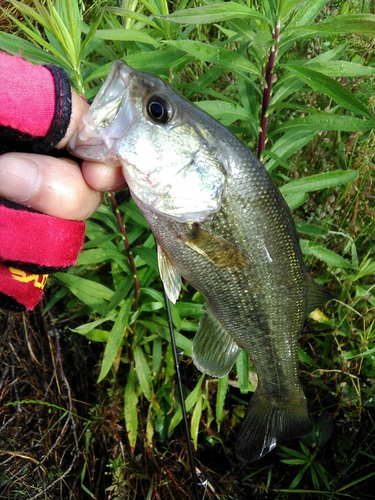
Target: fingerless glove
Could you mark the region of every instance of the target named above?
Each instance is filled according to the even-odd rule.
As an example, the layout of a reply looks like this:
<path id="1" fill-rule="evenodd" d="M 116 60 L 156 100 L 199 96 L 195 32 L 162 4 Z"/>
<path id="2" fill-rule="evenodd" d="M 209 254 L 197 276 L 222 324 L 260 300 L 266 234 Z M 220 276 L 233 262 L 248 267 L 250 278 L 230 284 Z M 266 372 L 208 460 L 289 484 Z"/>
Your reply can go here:
<path id="1" fill-rule="evenodd" d="M 0 198 L 0 308 L 16 311 L 32 310 L 42 297 L 48 273 L 65 269 L 75 263 L 78 254 L 83 244 L 85 227 L 83 222 L 65 220 L 43 214 Z M 20 58 L 0 52 L 0 154 L 7 152 L 35 152 L 48 155 L 65 135 L 70 121 L 71 113 L 71 91 L 68 77 L 64 70 L 52 65 L 36 66 Z"/>

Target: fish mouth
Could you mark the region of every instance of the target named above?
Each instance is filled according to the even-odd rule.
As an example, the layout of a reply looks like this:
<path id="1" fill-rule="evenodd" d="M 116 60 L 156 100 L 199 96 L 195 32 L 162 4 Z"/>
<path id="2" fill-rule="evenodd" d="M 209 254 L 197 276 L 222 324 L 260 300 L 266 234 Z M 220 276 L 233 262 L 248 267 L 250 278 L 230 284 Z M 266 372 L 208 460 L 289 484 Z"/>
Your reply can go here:
<path id="1" fill-rule="evenodd" d="M 119 138 L 125 136 L 134 116 L 134 109 L 129 98 L 130 90 L 130 82 L 134 71 L 120 60 L 116 60 L 113 64 L 107 77 L 91 105 L 89 110 L 83 117 L 80 125 L 69 142 L 68 149 L 74 155 L 87 160 L 103 161 L 109 165 L 119 165 L 119 160 L 114 150 L 115 145 Z"/>

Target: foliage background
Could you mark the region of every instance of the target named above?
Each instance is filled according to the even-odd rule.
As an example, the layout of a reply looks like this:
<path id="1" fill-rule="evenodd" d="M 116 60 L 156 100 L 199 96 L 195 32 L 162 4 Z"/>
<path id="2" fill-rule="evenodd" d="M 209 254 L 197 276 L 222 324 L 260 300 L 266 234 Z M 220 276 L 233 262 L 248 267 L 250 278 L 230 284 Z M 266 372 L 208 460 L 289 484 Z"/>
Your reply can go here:
<path id="1" fill-rule="evenodd" d="M 199 488 L 202 498 L 312 498 L 372 498 L 375 460 L 374 399 L 375 364 L 374 153 L 374 5 L 371 1 L 284 0 L 220 2 L 202 1 L 124 0 L 119 7 L 116 2 L 66 0 L 17 2 L 1 1 L 0 49 L 19 54 L 34 62 L 60 64 L 69 74 L 74 88 L 92 99 L 115 58 L 123 58 L 130 66 L 159 75 L 233 131 L 260 156 L 293 210 L 307 264 L 316 279 L 329 287 L 339 298 L 311 316 L 300 339 L 300 373 L 316 428 L 309 437 L 281 446 L 257 463 L 243 464 L 235 460 L 233 443 L 257 378 L 244 352 L 229 376 L 216 381 L 197 372 L 190 361 L 192 339 L 201 315 L 202 297 L 188 286 L 172 311 L 197 466 L 203 474 Z M 50 279 L 44 306 L 34 314 L 1 314 L 0 498 L 135 498 L 194 498 L 189 469 L 162 290 L 157 269 L 154 238 L 127 192 L 111 195 L 87 223 L 87 242 L 76 266 Z"/>

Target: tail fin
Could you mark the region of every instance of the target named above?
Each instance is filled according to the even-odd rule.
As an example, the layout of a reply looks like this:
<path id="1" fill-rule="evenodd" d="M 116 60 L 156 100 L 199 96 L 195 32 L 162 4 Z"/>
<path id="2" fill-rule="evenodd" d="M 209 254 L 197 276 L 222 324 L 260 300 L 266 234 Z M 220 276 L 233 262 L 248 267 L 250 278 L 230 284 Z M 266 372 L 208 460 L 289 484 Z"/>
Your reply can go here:
<path id="1" fill-rule="evenodd" d="M 236 454 L 238 459 L 244 461 L 253 461 L 262 457 L 270 451 L 281 441 L 306 435 L 311 431 L 312 425 L 308 413 L 306 400 L 301 387 L 300 393 L 293 396 L 282 401 L 275 401 L 275 399 L 258 389 L 252 396 L 236 444 Z"/>

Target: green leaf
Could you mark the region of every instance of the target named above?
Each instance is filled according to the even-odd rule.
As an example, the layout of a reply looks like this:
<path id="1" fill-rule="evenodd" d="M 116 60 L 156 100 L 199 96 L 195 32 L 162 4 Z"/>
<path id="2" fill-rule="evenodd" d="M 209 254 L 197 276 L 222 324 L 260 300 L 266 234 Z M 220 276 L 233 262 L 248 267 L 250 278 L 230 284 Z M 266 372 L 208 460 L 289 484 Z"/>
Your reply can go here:
<path id="1" fill-rule="evenodd" d="M 31 29 L 25 24 L 21 22 L 15 17 L 8 13 L 7 15 L 24 33 L 28 37 L 53 55 L 55 59 L 55 64 L 58 64 L 64 68 L 68 73 L 71 68 L 70 62 L 68 60 L 62 53 L 51 44 L 46 41 L 38 32 Z M 43 25 L 43 21 L 41 24 Z"/>
<path id="2" fill-rule="evenodd" d="M 278 18 L 280 22 L 281 23 L 285 22 L 287 18 L 291 16 L 294 11 L 295 11 L 297 6 L 300 7 L 301 1 L 302 0 L 280 0 L 279 5 Z"/>
<path id="3" fill-rule="evenodd" d="M 67 31 L 70 36 L 74 46 L 75 51 L 76 61 L 79 62 L 79 56 L 81 45 L 81 27 L 82 17 L 80 9 L 77 0 L 56 0 L 56 9 L 62 20 Z M 52 6 L 48 8 L 51 9 Z"/>
<path id="4" fill-rule="evenodd" d="M 128 294 L 134 286 L 134 276 L 130 273 L 125 276 L 121 278 L 121 280 L 118 285 L 115 292 L 110 301 L 107 307 L 107 309 L 109 312 L 116 308 L 120 303 Z"/>
<path id="5" fill-rule="evenodd" d="M 13 55 L 20 55 L 31 62 L 38 64 L 57 64 L 58 62 L 57 58 L 44 50 L 40 47 L 22 38 L 20 38 L 11 34 L 0 31 L 0 49 Z"/>
<path id="6" fill-rule="evenodd" d="M 185 52 L 174 47 L 163 46 L 161 49 L 148 52 L 138 52 L 134 54 L 130 54 L 124 57 L 125 62 L 133 68 L 136 69 L 149 72 L 160 76 L 161 75 L 168 73 L 168 70 L 190 59 Z"/>
<path id="7" fill-rule="evenodd" d="M 337 171 L 325 172 L 294 180 L 282 186 L 280 190 L 284 196 L 290 193 L 305 193 L 320 190 L 331 187 L 334 187 L 341 184 L 347 184 L 355 180 L 358 176 L 358 171 L 335 170 Z"/>
<path id="8" fill-rule="evenodd" d="M 279 44 L 279 57 L 295 42 L 300 39 L 318 37 L 329 37 L 333 35 L 341 35 L 348 33 L 373 36 L 375 28 L 375 16 L 370 14 L 354 14 L 350 15 L 347 14 L 343 15 L 331 16 L 315 24 L 311 23 L 312 19 L 309 15 L 302 20 L 302 22 L 297 21 L 297 23 L 291 22 L 287 28 L 281 32 Z M 319 2 L 326 4 L 326 0 L 311 0 L 307 3 L 315 3 L 320 12 Z"/>
<path id="9" fill-rule="evenodd" d="M 306 255 L 313 255 L 324 262 L 329 266 L 332 267 L 348 269 L 354 269 L 357 267 L 346 259 L 340 256 L 334 252 L 321 245 L 315 245 L 309 241 L 301 239 L 300 241 L 302 252 Z"/>
<path id="10" fill-rule="evenodd" d="M 234 2 L 214 2 L 216 3 L 205 6 L 175 11 L 174 13 L 159 17 L 176 23 L 187 24 L 206 24 L 219 22 L 237 18 L 250 18 L 271 25 L 271 21 L 266 16 L 255 10 L 244 5 Z"/>
<path id="11" fill-rule="evenodd" d="M 285 446 L 281 445 L 279 447 L 282 452 L 283 456 L 288 455 L 302 459 L 305 459 L 306 462 L 306 456 L 302 453 L 301 452 Z"/>
<path id="12" fill-rule="evenodd" d="M 36 8 L 31 7 L 31 6 L 19 1 L 15 0 L 9 0 L 9 4 L 10 3 L 20 12 L 27 17 L 34 20 L 37 23 L 43 26 L 50 18 L 48 10 L 41 4 L 39 3 L 36 4 Z M 39 13 L 42 12 L 42 15 Z"/>
<path id="13" fill-rule="evenodd" d="M 329 234 L 328 230 L 310 223 L 296 222 L 296 228 L 298 233 L 307 234 L 314 237 L 324 237 L 328 235 Z"/>
<path id="14" fill-rule="evenodd" d="M 66 284 L 72 293 L 78 297 L 82 302 L 101 314 L 107 314 L 107 302 L 110 301 L 114 293 L 112 290 L 101 284 L 72 274 L 59 272 L 54 275 L 55 276 Z"/>
<path id="15" fill-rule="evenodd" d="M 199 427 L 202 414 L 202 405 L 203 399 L 202 392 L 202 388 L 201 386 L 199 391 L 196 404 L 194 408 L 191 420 L 191 437 L 193 441 L 194 447 L 196 450 L 198 447 L 198 439 Z"/>
<path id="16" fill-rule="evenodd" d="M 113 13 L 118 16 L 124 17 L 127 19 L 133 19 L 145 25 L 151 26 L 157 30 L 160 29 L 157 23 L 154 22 L 151 17 L 143 14 L 139 12 L 134 11 L 123 8 L 108 6 L 105 9 L 105 11 Z M 104 12 L 104 9 L 101 11 Z"/>
<path id="17" fill-rule="evenodd" d="M 170 342 L 170 336 L 169 329 L 165 320 L 164 321 L 160 319 L 160 323 L 156 321 L 156 317 L 154 321 L 141 320 L 137 320 L 137 324 L 141 324 L 147 328 L 152 332 L 158 335 L 166 341 Z M 192 341 L 180 333 L 176 331 L 174 333 L 177 346 L 183 351 L 185 355 L 191 357 L 192 353 Z"/>
<path id="18" fill-rule="evenodd" d="M 299 26 L 309 26 L 316 18 L 321 12 L 324 7 L 328 2 L 328 0 L 308 0 L 300 2 L 298 9 L 295 14 L 293 18 L 290 22 L 288 26 L 289 29 Z"/>
<path id="19" fill-rule="evenodd" d="M 109 29 L 98 29 L 95 33 L 94 37 L 106 40 L 125 41 L 130 42 L 128 41 L 142 43 L 151 45 L 155 47 L 159 47 L 160 46 L 159 42 L 149 35 L 139 30 L 126 29 L 120 28 L 113 28 Z"/>
<path id="20" fill-rule="evenodd" d="M 313 360 L 306 352 L 301 349 L 303 348 L 298 347 L 298 357 L 299 361 L 309 365 L 312 366 L 316 367 L 317 366 L 315 362 Z"/>
<path id="21" fill-rule="evenodd" d="M 80 24 L 82 27 L 82 32 L 87 34 L 82 42 L 79 54 L 79 58 L 80 60 L 87 57 L 87 55 L 91 52 L 90 48 L 93 46 L 92 42 L 95 36 L 95 34 L 102 20 L 105 10 L 101 9 L 95 21 L 93 21 L 87 31 L 84 29 L 86 26 L 82 19 Z"/>
<path id="22" fill-rule="evenodd" d="M 327 34 L 332 35 L 341 35 L 344 33 L 348 33 L 362 35 L 367 35 L 373 37 L 375 32 L 375 15 L 369 14 L 347 14 L 343 15 L 331 16 L 315 24 L 313 27 L 317 35 Z"/>
<path id="23" fill-rule="evenodd" d="M 226 101 L 218 100 L 212 100 L 208 101 L 200 101 L 196 103 L 198 107 L 213 117 L 221 122 L 224 126 L 228 127 L 234 122 L 238 120 L 242 120 L 252 122 L 253 126 L 259 128 L 258 122 L 242 107 Z"/>
<path id="24" fill-rule="evenodd" d="M 302 465 L 306 463 L 306 458 L 299 459 L 295 458 L 297 459 L 285 459 L 279 460 L 283 463 L 290 465 Z"/>
<path id="25" fill-rule="evenodd" d="M 126 429 L 130 447 L 133 453 L 136 445 L 137 434 L 138 428 L 138 413 L 137 409 L 138 403 L 138 397 L 136 393 L 136 380 L 134 367 L 133 363 L 132 363 L 128 374 L 124 392 L 124 414 Z"/>
<path id="26" fill-rule="evenodd" d="M 74 14 L 72 11 L 72 1 L 68 0 L 67 2 L 57 2 L 62 8 L 62 15 L 66 18 L 63 20 L 59 13 L 53 5 L 52 2 L 48 2 L 48 12 L 50 17 L 50 21 L 44 24 L 46 32 L 50 32 L 55 38 L 57 42 L 61 47 L 63 53 L 71 63 L 72 68 L 77 69 L 79 62 L 79 57 L 81 37 L 78 31 L 77 16 L 79 22 L 81 17 L 78 9 Z"/>
<path id="27" fill-rule="evenodd" d="M 292 193 L 290 194 L 285 196 L 285 200 L 291 210 L 294 210 L 308 201 L 309 197 L 306 193 Z"/>
<path id="28" fill-rule="evenodd" d="M 294 153 L 299 150 L 313 138 L 317 133 L 316 131 L 308 132 L 304 130 L 290 130 L 282 135 L 273 145 L 270 152 L 273 152 L 282 159 L 286 159 Z M 264 165 L 268 172 L 272 172 L 278 165 L 278 163 L 275 158 L 271 158 Z"/>
<path id="29" fill-rule="evenodd" d="M 361 64 L 346 61 L 336 60 L 331 60 L 324 62 L 316 61 L 316 58 L 306 62 L 305 66 L 313 70 L 324 74 L 331 77 L 353 77 L 370 76 L 375 74 L 375 68 L 370 66 L 365 66 Z"/>
<path id="30" fill-rule="evenodd" d="M 353 95 L 349 90 L 333 79 L 323 74 L 298 64 L 289 63 L 291 64 L 286 64 L 280 65 L 297 76 L 306 84 L 316 91 L 327 95 L 344 108 L 373 120 L 373 115 L 362 102 Z"/>
<path id="31" fill-rule="evenodd" d="M 190 412 L 193 407 L 197 402 L 200 394 L 201 394 L 201 386 L 206 375 L 202 374 L 197 383 L 197 384 L 193 390 L 188 396 L 185 401 L 186 411 Z M 182 411 L 180 407 L 176 412 L 171 420 L 168 430 L 169 436 L 173 432 L 174 428 L 181 422 L 182 418 Z"/>
<path id="32" fill-rule="evenodd" d="M 155 249 L 147 248 L 143 246 L 144 247 L 134 247 L 131 252 L 135 255 L 140 257 L 147 265 L 153 269 L 158 272 L 159 270 L 158 266 L 156 250 Z"/>
<path id="33" fill-rule="evenodd" d="M 152 379 L 149 366 L 144 353 L 143 349 L 139 345 L 133 346 L 133 351 L 135 363 L 135 369 L 138 380 L 143 393 L 147 400 L 151 401 L 153 392 Z"/>
<path id="34" fill-rule="evenodd" d="M 101 367 L 100 373 L 98 378 L 98 382 L 102 381 L 109 371 L 116 357 L 119 348 L 123 340 L 125 330 L 127 326 L 130 313 L 133 301 L 134 299 L 130 298 L 125 301 L 120 310 L 110 333 L 109 339 L 106 346 Z"/>
<path id="35" fill-rule="evenodd" d="M 296 77 L 288 74 L 282 76 L 273 89 L 270 103 L 269 112 L 274 108 L 276 104 L 281 103 L 280 106 L 285 106 L 285 100 L 291 95 L 295 94 L 300 91 L 304 84 L 301 80 Z"/>
<path id="36" fill-rule="evenodd" d="M 85 336 L 87 340 L 95 341 L 96 342 L 107 343 L 109 339 L 110 333 L 109 331 L 96 328 L 95 328 L 91 330 L 85 335 Z"/>
<path id="37" fill-rule="evenodd" d="M 359 354 L 355 355 L 351 353 L 345 353 L 345 359 L 349 360 L 353 359 L 357 359 L 364 358 L 368 356 L 373 356 L 375 353 L 375 347 L 373 347 L 373 348 L 365 350 L 365 351 Z"/>
<path id="38" fill-rule="evenodd" d="M 237 359 L 236 364 L 236 368 L 238 379 L 239 386 L 241 394 L 248 394 L 249 390 L 249 358 L 247 353 L 245 349 L 242 349 Z"/>
<path id="39" fill-rule="evenodd" d="M 114 261 L 121 268 L 124 273 L 129 273 L 131 272 L 127 257 L 122 252 L 108 248 L 104 243 L 100 247 L 84 250 L 79 254 L 77 261 L 77 265 L 87 265 L 94 264 L 103 263 L 107 261 Z"/>
<path id="40" fill-rule="evenodd" d="M 296 476 L 292 482 L 289 487 L 291 489 L 295 489 L 302 479 L 305 472 L 308 466 L 307 465 L 301 469 Z"/>
<path id="41" fill-rule="evenodd" d="M 262 77 L 257 67 L 247 59 L 237 52 L 235 52 L 206 43 L 190 40 L 181 40 L 177 41 L 168 41 L 168 43 L 174 47 L 184 51 L 190 55 L 202 61 L 213 63 L 235 73 L 240 75 L 253 85 L 255 85 L 253 81 L 247 75 L 247 73 L 254 74 L 260 78 Z"/>
<path id="42" fill-rule="evenodd" d="M 216 422 L 219 432 L 222 422 L 223 422 L 224 406 L 229 384 L 229 376 L 227 375 L 219 379 L 218 378 L 218 383 L 216 399 Z"/>
<path id="43" fill-rule="evenodd" d="M 158 374 L 161 367 L 162 362 L 163 358 L 162 347 L 163 343 L 161 338 L 160 337 L 156 337 L 153 341 L 152 360 L 152 373 L 153 377 L 157 377 Z"/>
<path id="44" fill-rule="evenodd" d="M 113 313 L 108 316 L 106 316 L 97 320 L 84 324 L 81 325 L 73 329 L 69 329 L 72 331 L 78 333 L 82 335 L 87 335 L 90 331 L 94 329 L 101 324 L 108 321 L 112 321 L 115 319 L 116 315 L 117 314 Z"/>
<path id="45" fill-rule="evenodd" d="M 299 118 L 292 119 L 284 123 L 280 126 L 270 136 L 276 133 L 287 131 L 294 129 L 299 130 L 303 129 L 311 131 L 346 131 L 350 132 L 371 130 L 375 128 L 375 120 L 364 120 L 350 116 L 340 115 L 335 115 L 325 112 L 319 112 Z"/>

